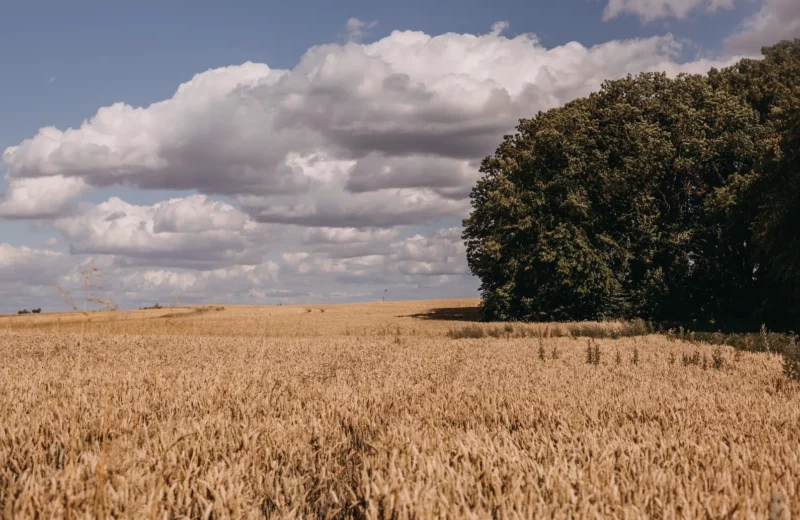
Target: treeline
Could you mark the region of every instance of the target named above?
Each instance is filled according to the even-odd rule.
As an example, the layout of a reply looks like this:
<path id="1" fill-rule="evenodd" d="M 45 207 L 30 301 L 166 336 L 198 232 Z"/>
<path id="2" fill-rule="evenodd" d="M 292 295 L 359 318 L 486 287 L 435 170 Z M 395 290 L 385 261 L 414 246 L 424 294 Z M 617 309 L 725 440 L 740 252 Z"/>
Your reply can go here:
<path id="1" fill-rule="evenodd" d="M 800 39 L 762 49 L 763 60 L 743 60 L 729 68 L 669 79 L 665 74 L 649 73 L 604 83 L 600 92 L 520 121 L 517 135 L 506 136 L 494 155 L 483 160 L 482 177 L 471 193 L 472 213 L 464 222 L 469 266 L 482 282 L 483 311 L 486 319 L 519 320 L 573 320 L 623 317 L 704 324 L 721 328 L 750 328 L 765 324 L 776 329 L 800 330 Z"/>

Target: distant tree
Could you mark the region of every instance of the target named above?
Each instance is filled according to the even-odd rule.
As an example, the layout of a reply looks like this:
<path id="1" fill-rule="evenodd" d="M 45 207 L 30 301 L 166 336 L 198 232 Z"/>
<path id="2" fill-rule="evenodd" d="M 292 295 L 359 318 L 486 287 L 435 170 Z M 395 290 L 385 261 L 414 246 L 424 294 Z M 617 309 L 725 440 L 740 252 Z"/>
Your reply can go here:
<path id="1" fill-rule="evenodd" d="M 29 311 L 26 309 L 21 309 L 23 310 L 19 310 L 18 313 L 19 315 L 28 314 L 29 314 Z"/>
<path id="2" fill-rule="evenodd" d="M 797 95 L 800 40 L 764 49 L 765 60 L 746 60 L 728 69 L 710 72 L 708 76 L 684 75 L 674 79 L 653 72 L 604 83 L 599 92 L 520 122 L 517 135 L 506 136 L 494 155 L 482 161 L 482 177 L 471 193 L 473 212 L 464 222 L 469 268 L 480 278 L 485 318 L 537 320 L 637 316 L 660 319 L 753 322 L 764 317 L 761 305 L 779 273 L 798 273 L 797 248 L 786 236 L 796 231 L 797 142 L 791 139 L 794 118 L 786 115 Z M 765 252 L 770 241 L 783 251 Z"/>
<path id="3" fill-rule="evenodd" d="M 41 313 L 41 308 L 36 308 L 31 311 L 32 313 L 37 314 Z"/>

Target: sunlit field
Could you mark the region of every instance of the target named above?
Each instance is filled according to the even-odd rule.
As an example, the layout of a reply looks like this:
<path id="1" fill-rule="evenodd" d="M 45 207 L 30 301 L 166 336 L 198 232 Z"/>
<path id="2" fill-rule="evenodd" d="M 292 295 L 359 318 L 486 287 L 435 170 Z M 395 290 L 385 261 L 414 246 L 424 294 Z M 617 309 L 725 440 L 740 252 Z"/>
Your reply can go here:
<path id="1" fill-rule="evenodd" d="M 800 387 L 783 376 L 780 356 L 680 340 L 627 323 L 485 324 L 475 322 L 475 299 L 346 305 L 246 307 L 180 307 L 171 309 L 0 317 L 0 509 L 6 517 L 245 518 L 542 518 L 547 517 L 788 518 L 800 501 Z"/>

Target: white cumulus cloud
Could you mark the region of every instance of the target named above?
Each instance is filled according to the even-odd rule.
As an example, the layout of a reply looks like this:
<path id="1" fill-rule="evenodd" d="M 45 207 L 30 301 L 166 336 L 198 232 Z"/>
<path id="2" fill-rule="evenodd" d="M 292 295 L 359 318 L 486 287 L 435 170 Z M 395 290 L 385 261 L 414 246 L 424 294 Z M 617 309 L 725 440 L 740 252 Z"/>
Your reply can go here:
<path id="1" fill-rule="evenodd" d="M 740 29 L 724 41 L 726 46 L 731 52 L 758 55 L 762 46 L 772 45 L 786 39 L 800 38 L 800 0 L 763 0 L 763 4 L 756 13 L 744 21 Z"/>
<path id="2" fill-rule="evenodd" d="M 172 98 L 141 108 L 120 103 L 101 108 L 78 128 L 62 130 L 49 127 L 2 153 L 12 187 L 6 197 L 15 200 L 14 183 L 57 179 L 97 187 L 125 184 L 138 188 L 196 190 L 204 194 L 242 197 L 246 211 L 259 221 L 297 223 L 310 226 L 388 226 L 429 222 L 444 216 L 463 216 L 466 208 L 463 203 L 476 176 L 476 162 L 492 151 L 504 134 L 512 131 L 518 119 L 555 106 L 599 88 L 603 80 L 641 71 L 701 72 L 726 63 L 707 60 L 678 63 L 682 43 L 670 36 L 618 41 L 587 47 L 575 42 L 547 49 L 532 34 L 504 37 L 505 24 L 496 24 L 489 34 L 446 34 L 435 36 L 413 31 L 397 31 L 373 43 L 328 44 L 311 48 L 292 70 L 275 70 L 264 64 L 248 63 L 203 72 L 180 86 Z M 7 207 L 4 215 L 27 216 L 52 205 L 31 203 Z M 63 198 L 80 193 L 80 189 L 65 190 Z"/>
<path id="3" fill-rule="evenodd" d="M 609 0 L 604 10 L 603 15 L 604 20 L 609 20 L 624 14 L 636 15 L 645 23 L 659 19 L 670 18 L 684 19 L 694 12 L 702 11 L 707 12 L 714 12 L 720 9 L 729 9 L 733 7 L 733 0 Z"/>
<path id="4" fill-rule="evenodd" d="M 167 200 L 150 206 L 133 205 L 115 197 L 95 206 L 86 208 L 78 214 L 56 220 L 55 226 L 65 237 L 73 254 L 86 255 L 113 255 L 119 257 L 120 262 L 127 265 L 167 265 L 203 268 L 231 265 L 260 263 L 264 252 L 264 237 L 247 216 L 230 206 L 202 195 Z"/>
<path id="5" fill-rule="evenodd" d="M 12 219 L 39 218 L 52 218 L 64 214 L 71 207 L 70 202 L 75 198 L 90 192 L 92 188 L 80 177 L 66 177 L 59 175 L 53 176 L 11 179 L 7 191 L 0 195 L 0 217 Z"/>
<path id="6" fill-rule="evenodd" d="M 377 21 L 363 21 L 357 18 L 349 18 L 345 25 L 349 41 L 359 41 L 364 35 L 367 29 L 373 28 L 377 25 Z"/>

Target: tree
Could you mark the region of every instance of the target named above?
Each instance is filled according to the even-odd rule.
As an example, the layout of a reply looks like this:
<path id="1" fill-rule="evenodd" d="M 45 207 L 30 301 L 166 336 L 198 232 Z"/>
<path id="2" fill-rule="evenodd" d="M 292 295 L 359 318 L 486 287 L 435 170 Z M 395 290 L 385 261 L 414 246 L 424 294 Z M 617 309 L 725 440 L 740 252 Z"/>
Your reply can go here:
<path id="1" fill-rule="evenodd" d="M 800 239 L 798 230 L 800 219 L 800 85 L 800 38 L 762 49 L 763 60 L 744 60 L 726 70 L 713 72 L 709 75 L 710 81 L 744 97 L 759 114 L 765 132 L 758 175 L 746 201 L 751 210 L 750 239 L 756 247 L 756 275 L 762 290 L 755 302 L 761 322 L 771 323 L 777 328 L 800 330 Z M 746 199 L 740 198 L 740 204 Z"/>
<path id="2" fill-rule="evenodd" d="M 756 242 L 760 248 L 766 287 L 761 310 L 764 315 L 771 316 L 775 323 L 800 331 L 800 103 L 792 110 L 781 127 L 781 137 L 776 151 L 768 155 L 763 164 L 763 189 L 759 194 L 759 214 L 752 227 Z"/>
<path id="3" fill-rule="evenodd" d="M 728 70 L 711 72 L 708 76 L 680 76 L 674 79 L 651 73 L 605 83 L 599 92 L 520 122 L 515 135 L 506 136 L 494 155 L 485 159 L 481 166 L 482 177 L 471 193 L 473 212 L 464 222 L 469 267 L 481 280 L 484 316 L 490 319 L 592 319 L 602 317 L 635 316 L 658 319 L 744 322 L 754 320 L 767 282 L 757 275 L 765 264 L 751 225 L 765 208 L 761 198 L 765 150 L 777 140 L 772 107 L 785 81 L 792 81 L 793 74 L 783 71 L 799 63 L 794 57 L 800 45 L 797 41 L 776 53 L 766 48 L 764 61 L 746 60 Z M 771 67 L 768 81 L 751 76 L 763 75 L 765 66 Z"/>

